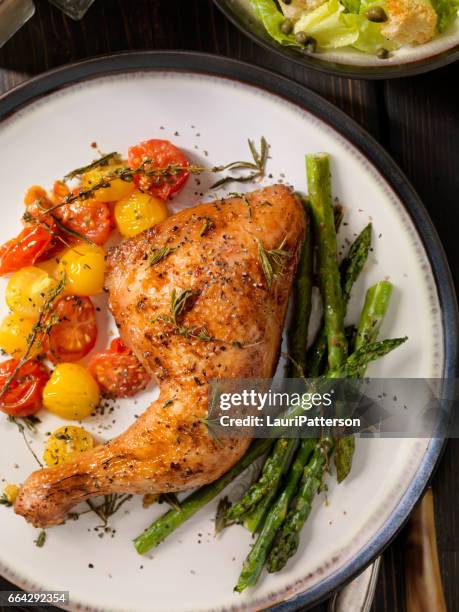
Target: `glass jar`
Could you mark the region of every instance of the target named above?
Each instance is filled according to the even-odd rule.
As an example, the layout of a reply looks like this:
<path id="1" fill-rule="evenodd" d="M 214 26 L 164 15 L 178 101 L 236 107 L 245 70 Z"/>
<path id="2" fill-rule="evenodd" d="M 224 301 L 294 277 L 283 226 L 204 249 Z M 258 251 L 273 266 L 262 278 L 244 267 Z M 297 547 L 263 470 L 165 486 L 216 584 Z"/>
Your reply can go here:
<path id="1" fill-rule="evenodd" d="M 35 8 L 32 0 L 0 0 L 0 47 L 34 14 Z"/>
<path id="2" fill-rule="evenodd" d="M 62 10 L 66 14 L 70 17 L 75 20 L 80 20 L 85 14 L 94 1 L 95 0 L 50 0 L 50 2 Z"/>

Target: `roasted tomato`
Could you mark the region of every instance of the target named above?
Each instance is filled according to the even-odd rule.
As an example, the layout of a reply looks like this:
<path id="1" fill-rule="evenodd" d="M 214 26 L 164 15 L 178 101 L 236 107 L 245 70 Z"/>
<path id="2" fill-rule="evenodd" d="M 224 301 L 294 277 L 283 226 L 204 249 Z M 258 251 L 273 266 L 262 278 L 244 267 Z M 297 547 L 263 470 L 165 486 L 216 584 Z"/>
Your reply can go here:
<path id="1" fill-rule="evenodd" d="M 97 336 L 97 329 L 95 309 L 89 297 L 71 296 L 62 297 L 55 305 L 52 314 L 57 316 L 58 322 L 53 325 L 48 336 L 48 357 L 55 362 L 72 362 L 80 360 L 89 353 L 95 344 Z"/>
<path id="2" fill-rule="evenodd" d="M 52 235 L 45 227 L 38 225 L 32 225 L 25 227 L 17 237 L 0 246 L 0 275 L 16 272 L 23 267 L 33 265 L 37 259 L 47 251 L 52 241 Z"/>
<path id="3" fill-rule="evenodd" d="M 158 140 L 152 139 L 141 143 L 129 149 L 128 158 L 129 164 L 132 169 L 136 169 L 143 165 L 143 169 L 147 170 L 156 169 L 170 169 L 166 173 L 155 176 L 146 176 L 141 173 L 134 175 L 134 181 L 141 190 L 161 199 L 166 200 L 179 192 L 184 186 L 189 176 L 189 163 L 185 156 L 180 150 L 167 140 Z"/>
<path id="4" fill-rule="evenodd" d="M 110 209 L 107 203 L 92 199 L 89 199 L 62 205 L 54 210 L 53 214 L 60 231 L 64 237 L 66 233 L 67 242 L 72 242 L 72 235 L 62 229 L 62 225 L 70 231 L 83 236 L 92 242 L 100 246 L 106 242 L 114 226 Z"/>
<path id="5" fill-rule="evenodd" d="M 49 378 L 49 372 L 45 365 L 39 361 L 33 360 L 26 362 L 19 370 L 5 393 L 4 388 L 18 364 L 18 360 L 11 359 L 0 364 L 0 410 L 9 415 L 19 417 L 24 417 L 34 414 L 42 408 L 42 396 L 43 390 Z"/>
<path id="6" fill-rule="evenodd" d="M 97 382 L 103 394 L 109 397 L 130 397 L 135 395 L 146 387 L 150 381 L 150 377 L 145 369 L 140 363 L 133 353 L 122 342 L 120 338 L 113 340 L 108 350 L 98 353 L 92 357 L 88 366 L 89 370 Z"/>

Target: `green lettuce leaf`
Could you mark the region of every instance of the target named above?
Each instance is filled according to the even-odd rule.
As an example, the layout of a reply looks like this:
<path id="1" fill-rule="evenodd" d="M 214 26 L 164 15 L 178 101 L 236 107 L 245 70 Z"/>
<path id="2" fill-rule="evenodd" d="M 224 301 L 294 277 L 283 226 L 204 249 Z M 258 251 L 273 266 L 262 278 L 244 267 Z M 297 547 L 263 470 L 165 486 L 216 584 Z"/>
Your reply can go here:
<path id="1" fill-rule="evenodd" d="M 344 6 L 337 0 L 330 0 L 309 13 L 305 13 L 295 24 L 295 32 L 303 31 L 316 39 L 319 47 L 326 49 L 335 48 L 351 45 L 356 42 L 359 36 L 359 15 L 344 12 Z"/>
<path id="2" fill-rule="evenodd" d="M 360 11 L 361 0 L 340 0 L 341 3 L 349 13 L 354 13 L 358 14 Z"/>
<path id="3" fill-rule="evenodd" d="M 457 16 L 458 11 L 459 7 L 459 0 L 432 0 L 432 5 L 437 13 L 438 17 L 437 28 L 440 33 L 446 30 L 446 29 L 454 20 Z"/>
<path id="4" fill-rule="evenodd" d="M 282 13 L 278 9 L 274 1 L 272 0 L 251 0 L 252 4 L 269 35 L 280 44 L 299 47 L 300 46 L 293 35 L 286 35 L 281 30 L 281 26 L 285 19 Z"/>

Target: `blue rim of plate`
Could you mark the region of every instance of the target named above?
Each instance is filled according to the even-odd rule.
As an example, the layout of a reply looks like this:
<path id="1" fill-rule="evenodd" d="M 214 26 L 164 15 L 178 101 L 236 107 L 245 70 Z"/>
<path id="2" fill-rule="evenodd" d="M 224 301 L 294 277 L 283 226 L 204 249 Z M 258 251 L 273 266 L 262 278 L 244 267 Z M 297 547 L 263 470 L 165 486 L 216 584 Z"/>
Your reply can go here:
<path id="1" fill-rule="evenodd" d="M 355 79 L 379 80 L 412 76 L 425 73 L 445 66 L 459 59 L 459 43 L 441 52 L 408 63 L 376 66 L 367 66 L 334 62 L 322 59 L 319 54 L 309 55 L 291 47 L 284 46 L 271 38 L 262 25 L 257 23 L 234 9 L 233 0 L 213 0 L 215 4 L 226 17 L 236 27 L 257 44 L 283 58 L 294 62 L 304 67 L 325 73 Z"/>
<path id="2" fill-rule="evenodd" d="M 309 89 L 273 72 L 242 62 L 214 55 L 183 51 L 140 51 L 104 56 L 63 66 L 28 80 L 0 97 L 0 123 L 26 105 L 57 90 L 89 79 L 138 71 L 169 71 L 206 74 L 238 81 L 262 89 L 279 96 L 310 112 L 338 132 L 360 150 L 363 155 L 378 169 L 398 196 L 410 216 L 421 239 L 431 266 L 439 298 L 442 315 L 445 392 L 451 392 L 458 370 L 459 321 L 455 290 L 448 264 L 441 242 L 425 208 L 412 186 L 393 160 L 370 135 L 342 111 Z M 431 440 L 417 473 L 397 507 L 381 528 L 350 562 L 316 585 L 282 603 L 268 605 L 269 609 L 278 612 L 294 612 L 323 600 L 358 574 L 387 547 L 408 519 L 411 512 L 427 486 L 441 456 L 445 441 L 438 438 Z"/>

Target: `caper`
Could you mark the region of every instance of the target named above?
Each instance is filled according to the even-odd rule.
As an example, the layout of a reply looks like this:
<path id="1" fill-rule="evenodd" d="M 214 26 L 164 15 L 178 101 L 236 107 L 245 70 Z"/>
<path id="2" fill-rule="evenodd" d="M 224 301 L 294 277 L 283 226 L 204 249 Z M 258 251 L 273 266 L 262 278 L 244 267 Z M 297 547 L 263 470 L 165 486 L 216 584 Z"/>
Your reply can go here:
<path id="1" fill-rule="evenodd" d="M 313 53 L 315 52 L 317 47 L 317 43 L 316 39 L 310 36 L 308 36 L 306 40 L 304 50 L 309 53 Z"/>
<path id="2" fill-rule="evenodd" d="M 288 35 L 292 33 L 293 29 L 293 22 L 289 19 L 285 19 L 282 23 L 280 27 L 281 32 L 286 35 Z"/>
<path id="3" fill-rule="evenodd" d="M 388 18 L 386 13 L 381 6 L 373 6 L 366 11 L 365 15 L 368 20 L 372 22 L 379 23 L 386 22 Z"/>
<path id="4" fill-rule="evenodd" d="M 283 4 L 288 5 L 290 5 L 292 1 L 293 0 L 283 0 Z"/>
<path id="5" fill-rule="evenodd" d="M 390 52 L 385 48 L 380 48 L 377 52 L 376 54 L 379 59 L 386 59 L 390 57 Z"/>
<path id="6" fill-rule="evenodd" d="M 295 34 L 295 38 L 298 43 L 302 45 L 305 45 L 309 37 L 308 36 L 305 31 L 300 31 Z"/>

